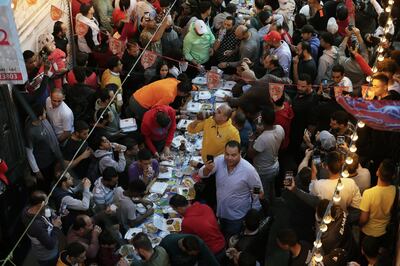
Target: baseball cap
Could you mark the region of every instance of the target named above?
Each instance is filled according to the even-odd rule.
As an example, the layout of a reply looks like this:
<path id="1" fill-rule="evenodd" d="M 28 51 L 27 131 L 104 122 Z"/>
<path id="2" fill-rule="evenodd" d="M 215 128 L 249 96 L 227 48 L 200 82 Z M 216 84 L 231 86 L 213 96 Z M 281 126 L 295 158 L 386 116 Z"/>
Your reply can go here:
<path id="1" fill-rule="evenodd" d="M 309 24 L 307 24 L 303 26 L 301 30 L 301 33 L 315 33 L 315 30 L 313 26 Z"/>
<path id="2" fill-rule="evenodd" d="M 206 33 L 207 31 L 207 27 L 204 21 L 202 20 L 196 20 L 194 26 L 195 30 L 197 33 L 197 34 L 201 35 Z"/>
<path id="3" fill-rule="evenodd" d="M 280 33 L 276 31 L 271 31 L 266 35 L 265 35 L 263 39 L 264 39 L 265 42 L 276 42 L 281 41 L 282 38 L 281 37 Z"/>
<path id="4" fill-rule="evenodd" d="M 324 150 L 329 151 L 334 148 L 336 147 L 336 140 L 334 136 L 330 133 L 328 131 L 324 130 L 325 131 L 321 131 L 319 136 L 321 144 L 321 146 Z"/>

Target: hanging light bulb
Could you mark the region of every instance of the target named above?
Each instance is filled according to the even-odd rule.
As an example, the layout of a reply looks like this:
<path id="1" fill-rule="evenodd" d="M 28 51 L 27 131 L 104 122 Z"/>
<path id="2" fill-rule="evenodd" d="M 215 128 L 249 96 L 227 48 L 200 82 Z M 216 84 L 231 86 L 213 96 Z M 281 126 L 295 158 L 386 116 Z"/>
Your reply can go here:
<path id="1" fill-rule="evenodd" d="M 320 231 L 322 232 L 326 232 L 328 228 L 329 227 L 325 224 L 321 224 L 320 227 Z"/>
<path id="2" fill-rule="evenodd" d="M 322 262 L 323 258 L 323 257 L 319 251 L 315 253 L 314 258 L 315 262 L 319 263 Z"/>
<path id="3" fill-rule="evenodd" d="M 367 76 L 366 79 L 367 82 L 371 82 L 371 76 Z"/>
<path id="4" fill-rule="evenodd" d="M 314 247 L 316 248 L 320 248 L 322 245 L 322 243 L 320 239 L 316 240 L 314 242 Z"/>
<path id="5" fill-rule="evenodd" d="M 375 73 L 378 71 L 377 67 L 375 65 L 372 69 L 372 72 Z"/>
<path id="6" fill-rule="evenodd" d="M 381 53 L 384 51 L 384 48 L 381 46 L 379 46 L 377 50 L 380 54 Z"/>
<path id="7" fill-rule="evenodd" d="M 387 41 L 386 37 L 382 36 L 384 37 L 381 37 L 381 42 L 383 43 Z"/>
<path id="8" fill-rule="evenodd" d="M 386 7 L 385 11 L 388 13 L 392 12 L 391 11 L 391 6 L 387 6 L 389 7 Z"/>
<path id="9" fill-rule="evenodd" d="M 359 128 L 363 128 L 365 125 L 366 124 L 362 121 L 358 121 L 357 125 Z"/>
<path id="10" fill-rule="evenodd" d="M 333 198 L 333 200 L 335 203 L 339 203 L 341 199 L 341 198 L 338 192 L 336 193 L 335 194 Z"/>
<path id="11" fill-rule="evenodd" d="M 354 133 L 351 138 L 353 141 L 357 141 L 358 139 L 358 135 L 355 133 Z"/>
<path id="12" fill-rule="evenodd" d="M 337 185 L 337 190 L 340 191 L 344 188 L 344 184 L 342 182 L 340 178 Z"/>
<path id="13" fill-rule="evenodd" d="M 380 62 L 384 60 L 384 57 L 381 53 L 378 57 L 378 61 L 380 61 Z"/>
<path id="14" fill-rule="evenodd" d="M 390 27 L 393 23 L 392 19 L 390 17 L 387 22 L 387 23 Z"/>
<path id="15" fill-rule="evenodd" d="M 343 178 L 347 178 L 349 175 L 349 174 L 348 170 L 344 170 L 341 174 Z"/>
<path id="16" fill-rule="evenodd" d="M 347 165 L 348 164 L 349 165 L 353 163 L 353 161 L 352 157 L 348 156 L 345 161 Z"/>
<path id="17" fill-rule="evenodd" d="M 386 34 L 389 33 L 390 30 L 387 26 L 384 30 L 385 35 Z"/>
<path id="18" fill-rule="evenodd" d="M 357 148 L 355 144 L 352 144 L 350 148 L 348 149 L 353 153 L 355 153 L 357 150 Z"/>
<path id="19" fill-rule="evenodd" d="M 393 5 L 394 4 L 394 0 L 389 0 L 388 3 L 389 5 Z"/>
<path id="20" fill-rule="evenodd" d="M 327 224 L 331 223 L 333 219 L 331 215 L 329 214 L 325 216 L 323 220 L 325 224 Z"/>

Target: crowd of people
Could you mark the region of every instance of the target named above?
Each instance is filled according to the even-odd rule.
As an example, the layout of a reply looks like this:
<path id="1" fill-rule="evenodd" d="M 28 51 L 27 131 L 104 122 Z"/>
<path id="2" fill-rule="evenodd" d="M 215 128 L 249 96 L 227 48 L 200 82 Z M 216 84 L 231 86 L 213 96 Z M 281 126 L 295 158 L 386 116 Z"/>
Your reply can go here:
<path id="1" fill-rule="evenodd" d="M 28 163 L 36 181 L 30 189 L 29 202 L 22 212 L 22 220 L 31 243 L 32 252 L 40 266 L 85 265 L 129 265 L 118 249 L 126 244 L 132 244 L 136 254 L 131 265 L 178 266 L 203 265 L 304 265 L 312 262 L 313 246 L 319 245 L 324 265 L 391 265 L 396 259 L 398 196 L 397 182 L 400 159 L 400 133 L 356 126 L 357 120 L 336 102 L 335 87 L 342 87 L 344 97 L 363 97 L 369 100 L 400 100 L 399 3 L 385 0 L 285 0 L 224 1 L 220 0 L 82 0 L 72 2 L 75 38 L 67 37 L 67 26 L 59 21 L 54 24 L 54 31 L 40 36 L 38 53 L 27 49 L 23 54 L 29 78 L 27 83 L 16 88 L 13 93 L 20 124 L 23 129 Z M 138 233 L 129 241 L 123 237 L 128 230 L 141 224 L 154 213 L 153 203 L 144 198 L 162 170 L 159 163 L 174 156 L 172 141 L 177 132 L 177 121 L 191 117 L 183 107 L 197 88 L 191 80 L 209 70 L 213 65 L 224 71 L 224 78 L 236 81 L 230 96 L 211 114 L 199 116 L 186 127 L 189 134 L 202 133 L 201 163 L 190 163 L 201 178 L 195 185 L 196 197 L 193 202 L 178 194 L 169 199 L 169 204 L 183 219 L 181 232 L 168 235 L 154 248 L 146 232 Z M 149 65 L 140 63 L 139 57 L 145 47 L 157 55 Z M 277 98 L 269 94 L 269 83 L 285 84 L 284 93 Z M 137 131 L 126 131 L 121 128 L 121 119 L 135 118 Z M 112 54 L 109 47 L 116 39 L 126 46 L 121 56 Z M 330 206 L 337 187 L 341 186 L 340 197 Z M 321 226 L 325 226 L 319 243 L 313 243 Z M 364 84 L 369 87 L 367 95 L 363 91 Z M 0 178 L 1 188 L 7 187 Z"/>

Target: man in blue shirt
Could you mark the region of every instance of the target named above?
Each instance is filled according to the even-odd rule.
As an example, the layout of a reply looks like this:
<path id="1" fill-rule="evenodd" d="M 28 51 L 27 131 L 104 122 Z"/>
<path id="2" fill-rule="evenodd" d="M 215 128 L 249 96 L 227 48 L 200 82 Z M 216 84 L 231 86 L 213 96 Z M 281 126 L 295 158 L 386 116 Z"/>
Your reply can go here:
<path id="1" fill-rule="evenodd" d="M 255 168 L 249 162 L 242 158 L 240 154 L 241 149 L 240 144 L 236 141 L 229 141 L 225 146 L 225 150 L 224 155 L 217 156 L 213 161 L 207 161 L 204 166 L 200 169 L 199 174 L 202 178 L 206 178 L 215 173 L 216 177 L 217 203 L 217 217 L 219 218 L 221 229 L 226 239 L 235 234 L 239 233 L 241 229 L 243 219 L 249 209 L 254 208 L 258 209 L 261 207 L 258 198 L 253 193 L 262 189 L 260 178 Z"/>

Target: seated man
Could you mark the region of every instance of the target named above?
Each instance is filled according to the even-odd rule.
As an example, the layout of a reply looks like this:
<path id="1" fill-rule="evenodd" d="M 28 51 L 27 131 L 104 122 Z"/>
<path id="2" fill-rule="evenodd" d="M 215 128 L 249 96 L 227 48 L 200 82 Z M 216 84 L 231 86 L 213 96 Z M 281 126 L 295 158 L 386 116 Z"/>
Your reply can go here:
<path id="1" fill-rule="evenodd" d="M 60 256 L 57 263 L 57 266 L 61 266 L 72 265 L 81 266 L 85 265 L 86 255 L 86 251 L 85 246 L 78 242 L 73 242 L 68 245 L 67 246 L 65 250 L 61 252 Z"/>
<path id="2" fill-rule="evenodd" d="M 151 109 L 144 114 L 143 119 L 141 126 L 141 132 L 144 137 L 146 144 L 150 151 L 154 154 L 156 158 L 160 158 L 160 153 L 163 152 L 166 156 L 170 155 L 170 146 L 172 142 L 176 128 L 175 110 L 171 107 L 166 105 L 162 105 L 160 106 L 156 106 Z"/>
<path id="3" fill-rule="evenodd" d="M 161 246 L 157 246 L 153 248 L 152 244 L 150 240 L 146 234 L 142 233 L 137 233 L 131 241 L 131 242 L 137 252 L 144 262 L 144 263 L 139 265 L 149 265 L 166 266 L 170 266 L 170 260 L 167 251 Z M 137 264 L 133 261 L 133 265 L 137 265 Z"/>
<path id="4" fill-rule="evenodd" d="M 108 211 L 113 202 L 115 192 L 122 189 L 121 187 L 117 187 L 118 183 L 118 174 L 116 170 L 112 167 L 108 167 L 103 171 L 103 175 L 96 180 L 94 185 L 93 192 L 93 200 L 96 205 L 95 207 L 97 211 L 106 210 Z"/>
<path id="5" fill-rule="evenodd" d="M 159 165 L 157 160 L 151 158 L 151 152 L 147 149 L 141 149 L 138 153 L 138 160 L 134 162 L 129 166 L 128 175 L 129 179 L 129 183 L 139 179 L 143 181 L 148 187 L 152 180 L 156 179 L 159 173 Z"/>
<path id="6" fill-rule="evenodd" d="M 129 184 L 128 189 L 124 191 L 119 190 L 114 196 L 114 203 L 118 206 L 117 211 L 117 215 L 119 222 L 122 226 L 125 232 L 129 229 L 139 225 L 148 217 L 154 213 L 153 204 L 150 202 L 143 199 L 146 189 L 146 187 L 142 180 L 137 179 Z M 141 204 L 145 206 L 146 210 L 143 214 L 139 215 L 137 209 L 137 204 Z"/>
<path id="7" fill-rule="evenodd" d="M 212 209 L 208 205 L 197 202 L 190 204 L 184 196 L 177 194 L 170 199 L 169 203 L 171 207 L 183 217 L 182 228 L 182 233 L 192 234 L 196 235 L 202 239 L 212 252 L 216 255 L 219 253 L 224 252 L 225 240 L 219 228 L 218 222 Z"/>
<path id="8" fill-rule="evenodd" d="M 55 207 L 59 212 L 62 217 L 63 227 L 63 231 L 67 232 L 70 226 L 73 222 L 76 216 L 81 213 L 86 211 L 89 209 L 91 196 L 90 189 L 91 184 L 90 179 L 84 178 L 78 186 L 73 187 L 73 183 L 74 181 L 72 177 L 69 173 L 66 173 L 60 181 L 54 191 L 52 197 L 55 202 Z M 82 195 L 79 197 L 78 193 Z"/>
<path id="9" fill-rule="evenodd" d="M 219 265 L 219 264 L 214 256 L 205 244 L 201 239 L 193 235 L 187 234 L 169 234 L 162 240 L 159 246 L 163 247 L 167 252 L 170 258 L 171 265 L 178 266 L 192 265 L 205 266 L 215 266 Z"/>
<path id="10" fill-rule="evenodd" d="M 102 231 L 100 227 L 96 225 L 94 225 L 92 220 L 89 216 L 85 215 L 80 215 L 76 217 L 76 218 L 66 237 L 67 244 L 77 242 L 81 244 L 85 247 L 86 252 L 86 256 L 91 259 L 96 258 L 99 249 L 99 245 L 98 238 Z"/>
<path id="11" fill-rule="evenodd" d="M 126 147 L 115 143 L 111 143 L 105 136 L 102 136 L 97 142 L 95 146 L 95 150 L 94 155 L 98 162 L 98 166 L 100 174 L 103 173 L 104 169 L 108 167 L 112 167 L 119 173 L 124 171 L 126 163 L 124 154 Z M 118 161 L 114 156 L 114 152 L 118 152 Z"/>

